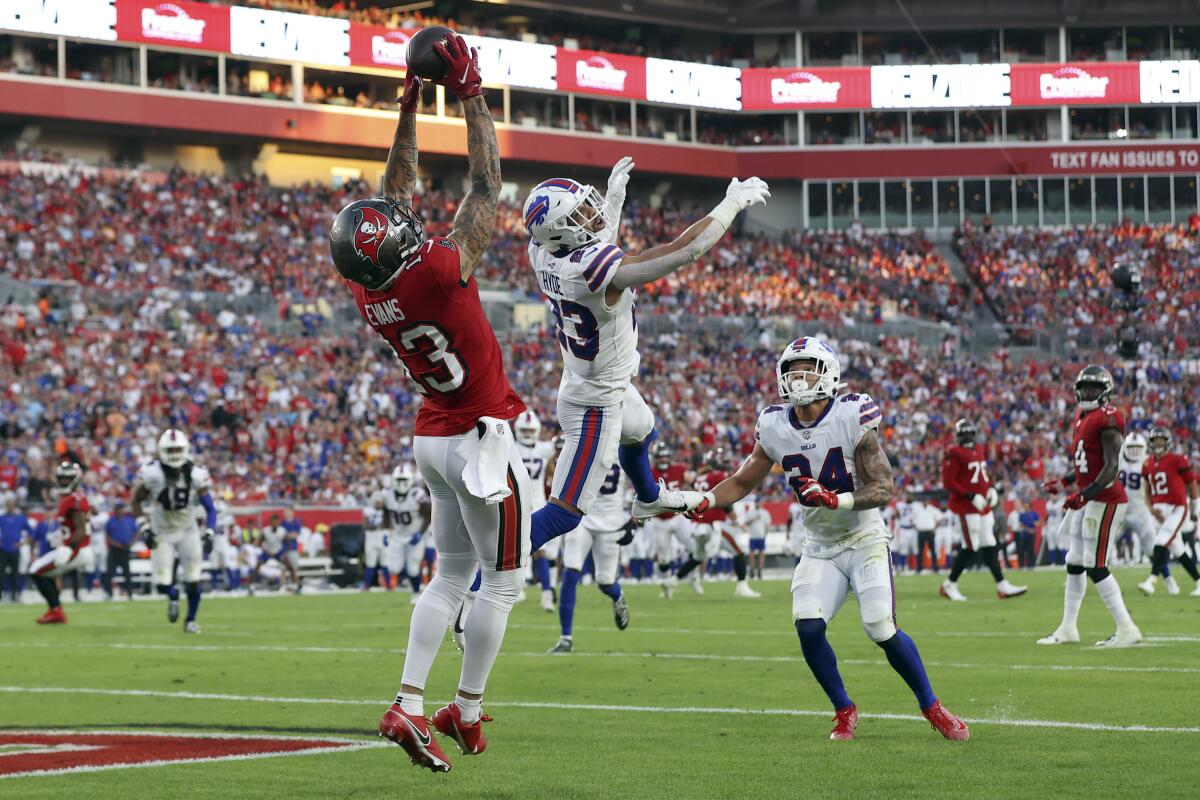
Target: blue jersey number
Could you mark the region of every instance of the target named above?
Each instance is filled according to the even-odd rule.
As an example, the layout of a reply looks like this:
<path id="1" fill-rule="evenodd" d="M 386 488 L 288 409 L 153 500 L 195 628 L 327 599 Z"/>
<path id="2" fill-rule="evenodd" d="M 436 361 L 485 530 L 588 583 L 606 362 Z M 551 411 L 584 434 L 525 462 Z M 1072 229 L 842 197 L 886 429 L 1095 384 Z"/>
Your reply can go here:
<path id="1" fill-rule="evenodd" d="M 1141 472 L 1127 472 L 1123 470 L 1119 472 L 1119 479 L 1126 489 L 1135 491 L 1139 491 L 1143 475 Z"/>
<path id="2" fill-rule="evenodd" d="M 610 472 L 599 490 L 599 494 L 604 495 L 611 495 L 616 493 L 618 488 L 620 476 L 620 466 L 616 464 Z"/>
<path id="3" fill-rule="evenodd" d="M 567 300 L 558 301 L 553 298 L 549 298 L 556 322 L 560 344 L 578 358 L 587 361 L 593 361 L 598 354 L 599 346 L 598 323 L 591 311 L 583 305 Z"/>
<path id="4" fill-rule="evenodd" d="M 854 491 L 854 483 L 845 461 L 841 447 L 829 450 L 816 480 L 828 490 L 837 493 Z M 795 469 L 799 474 L 789 476 L 789 483 L 800 500 L 799 490 L 801 479 L 813 477 L 809 460 L 802 453 L 783 457 L 781 466 L 785 472 L 790 473 Z"/>

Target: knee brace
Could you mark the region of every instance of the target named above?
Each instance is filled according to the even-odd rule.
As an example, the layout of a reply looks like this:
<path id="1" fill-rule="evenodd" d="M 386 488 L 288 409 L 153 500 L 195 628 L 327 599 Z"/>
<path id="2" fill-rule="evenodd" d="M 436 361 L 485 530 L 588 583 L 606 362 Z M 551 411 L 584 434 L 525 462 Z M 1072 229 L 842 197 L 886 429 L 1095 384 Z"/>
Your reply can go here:
<path id="1" fill-rule="evenodd" d="M 1066 564 L 1066 570 L 1068 574 L 1075 575 L 1083 574 L 1086 570 L 1082 565 L 1070 564 Z"/>
<path id="2" fill-rule="evenodd" d="M 486 603 L 499 610 L 506 612 L 510 611 L 523 587 L 524 583 L 524 571 L 520 569 L 497 571 L 493 569 L 485 569 L 482 573 L 482 580 L 481 587 L 476 597 L 476 601 Z"/>
<path id="3" fill-rule="evenodd" d="M 860 596 L 861 610 L 861 619 L 864 630 L 870 639 L 878 644 L 892 638 L 896 633 L 896 628 L 893 617 L 890 602 L 883 600 L 863 600 Z"/>
<path id="4" fill-rule="evenodd" d="M 1098 583 L 1108 577 L 1109 577 L 1110 573 L 1106 567 L 1087 569 L 1086 571 L 1093 584 Z"/>

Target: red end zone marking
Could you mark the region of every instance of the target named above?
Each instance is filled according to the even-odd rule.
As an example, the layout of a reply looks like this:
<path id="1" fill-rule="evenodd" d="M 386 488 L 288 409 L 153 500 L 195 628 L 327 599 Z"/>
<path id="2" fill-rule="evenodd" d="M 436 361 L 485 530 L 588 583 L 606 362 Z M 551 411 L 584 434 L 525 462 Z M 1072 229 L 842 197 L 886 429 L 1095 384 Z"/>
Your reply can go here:
<path id="1" fill-rule="evenodd" d="M 157 766 L 218 760 L 256 758 L 358 749 L 375 743 L 350 740 L 270 737 L 152 733 L 92 732 L 0 732 L 0 778 L 145 766 Z"/>

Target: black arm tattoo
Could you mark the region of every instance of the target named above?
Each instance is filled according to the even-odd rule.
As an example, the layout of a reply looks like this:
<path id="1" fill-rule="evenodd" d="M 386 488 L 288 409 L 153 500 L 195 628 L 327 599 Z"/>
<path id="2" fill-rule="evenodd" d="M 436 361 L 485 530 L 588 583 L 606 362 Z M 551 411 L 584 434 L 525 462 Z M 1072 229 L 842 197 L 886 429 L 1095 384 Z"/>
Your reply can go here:
<path id="1" fill-rule="evenodd" d="M 881 447 L 876 430 L 869 430 L 858 445 L 854 454 L 856 471 L 863 485 L 853 492 L 854 509 L 866 509 L 882 507 L 891 500 L 893 493 L 893 478 L 890 464 Z"/>
<path id="2" fill-rule="evenodd" d="M 409 202 L 416 187 L 417 169 L 416 114 L 401 111 L 393 143 L 390 149 L 383 178 L 383 192 L 387 196 Z"/>
<path id="3" fill-rule="evenodd" d="M 1101 434 L 1104 462 L 1102 468 L 1094 481 L 1081 492 L 1086 498 L 1090 499 L 1111 485 L 1118 476 L 1120 451 L 1123 444 L 1123 438 L 1120 432 L 1115 428 L 1106 428 Z"/>
<path id="4" fill-rule="evenodd" d="M 501 174 L 497 139 L 491 115 L 483 96 L 470 98 L 463 103 L 468 138 L 469 177 L 470 189 L 458 208 L 450 236 L 460 249 L 461 278 L 465 282 L 470 278 L 487 248 L 493 231 L 501 184 Z"/>

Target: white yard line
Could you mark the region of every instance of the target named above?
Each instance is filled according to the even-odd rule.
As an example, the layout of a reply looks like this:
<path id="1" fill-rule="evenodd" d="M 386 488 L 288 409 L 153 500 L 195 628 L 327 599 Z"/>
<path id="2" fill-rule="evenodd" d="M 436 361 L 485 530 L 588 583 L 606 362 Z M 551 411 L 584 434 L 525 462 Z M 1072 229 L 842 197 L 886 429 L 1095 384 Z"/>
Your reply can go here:
<path id="1" fill-rule="evenodd" d="M 73 687 L 38 687 L 0 686 L 0 692 L 149 697 L 191 700 L 211 700 L 223 702 L 384 706 L 388 699 L 360 699 L 292 697 L 142 690 L 127 690 Z M 517 708 L 574 711 L 601 711 L 633 713 L 807 717 L 830 717 L 830 710 L 729 708 L 690 706 L 675 707 L 632 705 L 511 701 L 489 702 L 488 708 Z M 965 718 L 968 723 L 1010 727 L 1060 729 L 1131 733 L 1177 733 L 1200 734 L 1200 727 L 1128 725 L 1017 718 Z M 861 718 L 909 721 L 923 721 L 923 717 L 913 714 L 863 712 Z"/>
<path id="2" fill-rule="evenodd" d="M 182 652 L 257 652 L 335 654 L 404 655 L 405 648 L 336 647 L 302 646 L 178 645 L 155 643 L 30 643 L 0 642 L 0 648 L 30 649 L 104 649 Z M 1038 671 L 1187 674 L 1200 674 L 1200 667 L 1131 666 L 1111 665 L 1031 664 L 947 662 L 925 661 L 927 667 L 974 670 L 1003 669 Z M 562 659 L 581 658 L 653 659 L 670 660 L 765 663 L 805 663 L 802 656 L 723 655 L 698 653 L 642 652 L 599 652 L 577 651 Z M 541 659 L 550 657 L 546 653 L 538 651 L 504 651 L 503 656 Z M 886 660 L 881 656 L 877 659 L 841 658 L 839 663 L 857 665 L 882 665 Z"/>

